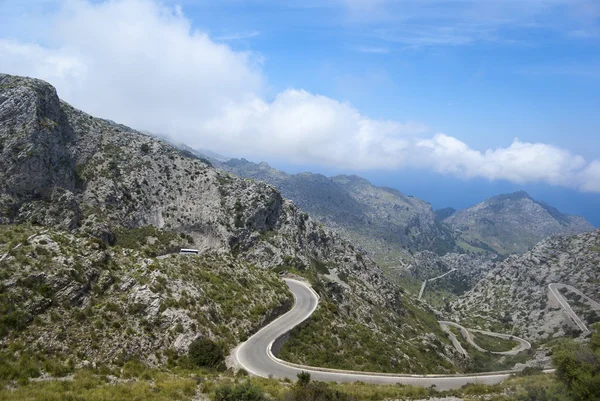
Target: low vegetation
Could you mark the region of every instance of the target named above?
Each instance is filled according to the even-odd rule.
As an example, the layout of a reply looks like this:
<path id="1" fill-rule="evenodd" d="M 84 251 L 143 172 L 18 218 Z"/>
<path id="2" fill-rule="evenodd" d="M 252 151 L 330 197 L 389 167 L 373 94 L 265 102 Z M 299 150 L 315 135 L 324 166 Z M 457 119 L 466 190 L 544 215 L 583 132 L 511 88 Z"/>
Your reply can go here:
<path id="1" fill-rule="evenodd" d="M 496 352 L 502 352 L 509 351 L 518 346 L 518 342 L 513 340 L 509 340 L 498 337 L 491 336 L 473 331 L 472 333 L 474 342 L 481 347 L 489 351 Z"/>
<path id="2" fill-rule="evenodd" d="M 433 373 L 454 372 L 455 366 L 438 356 L 449 344 L 438 339 L 448 340 L 441 331 L 437 337 L 432 336 L 428 337 L 422 335 L 423 331 L 435 332 L 440 330 L 435 318 L 421 309 L 412 306 L 408 301 L 404 304 L 407 309 L 403 317 L 381 310 L 374 309 L 371 314 L 371 323 L 384 329 L 380 332 L 375 331 L 371 325 L 362 323 L 349 316 L 339 323 L 340 312 L 334 303 L 322 298 L 318 308 L 309 320 L 293 329 L 289 340 L 284 345 L 279 355 L 282 359 L 311 366 L 318 366 L 341 369 L 376 372 L 399 373 Z M 419 331 L 419 324 L 424 326 Z"/>
<path id="3" fill-rule="evenodd" d="M 433 397 L 457 397 L 468 400 L 516 401 L 600 401 L 600 394 L 597 390 L 600 386 L 600 328 L 597 326 L 589 344 L 576 343 L 572 340 L 561 341 L 554 347 L 552 359 L 556 367 L 556 374 L 544 374 L 540 368 L 528 368 L 497 385 L 470 384 L 456 390 L 440 391 L 432 387 L 428 388 L 400 385 L 376 385 L 359 382 L 351 383 L 325 383 L 312 381 L 309 373 L 300 373 L 295 383 L 285 380 L 250 377 L 242 370 L 236 376 L 230 371 L 221 372 L 210 369 L 185 369 L 177 368 L 171 371 L 151 369 L 140 363 L 128 363 L 123 368 L 111 370 L 105 366 L 92 369 L 81 369 L 64 379 L 51 379 L 47 381 L 25 381 L 0 389 L 0 400 L 79 400 L 83 401 L 118 400 L 189 400 L 207 397 L 214 401 L 257 401 L 270 400 L 293 401 L 348 401 L 369 400 L 376 401 L 406 399 L 415 400 Z"/>
<path id="4" fill-rule="evenodd" d="M 467 351 L 470 357 L 462 363 L 464 372 L 476 372 L 474 373 L 496 371 L 512 369 L 516 363 L 524 363 L 531 359 L 535 353 L 536 349 L 534 344 L 531 348 L 516 355 L 498 355 L 487 352 L 479 351 L 466 341 L 459 329 L 455 327 L 451 326 L 449 328 L 453 333 L 466 351 Z M 475 342 L 485 349 L 484 344 L 480 344 L 476 338 Z"/>
<path id="5" fill-rule="evenodd" d="M 195 380 L 188 378 L 166 373 L 154 372 L 153 376 L 146 379 L 137 379 L 120 380 L 116 378 L 111 379 L 106 375 L 98 374 L 88 370 L 81 370 L 68 380 L 60 380 L 38 381 L 10 389 L 0 390 L 0 400 L 7 401 L 37 400 L 54 401 L 74 400 L 81 401 L 106 401 L 129 400 L 162 401 L 176 401 L 191 400 L 195 393 L 197 386 Z"/>
<path id="6" fill-rule="evenodd" d="M 468 400 L 517 401 L 599 401 L 600 395 L 597 390 L 600 385 L 600 325 L 597 325 L 588 345 L 568 340 L 558 341 L 553 349 L 552 361 L 556 367 L 556 374 L 543 374 L 541 368 L 528 368 L 510 378 L 501 384 L 490 386 L 473 383 L 456 390 L 440 391 L 436 389 L 401 385 L 376 385 L 359 382 L 351 383 L 325 383 L 312 381 L 309 373 L 300 373 L 295 383 L 285 380 L 250 377 L 243 371 L 236 373 L 206 368 L 151 368 L 138 361 L 131 361 L 119 368 L 111 368 L 105 365 L 65 372 L 41 380 L 27 379 L 37 377 L 36 369 L 28 369 L 25 362 L 21 363 L 23 379 L 10 381 L 11 385 L 0 388 L 0 400 L 76 400 L 80 401 L 121 400 L 187 400 L 207 398 L 216 401 L 257 401 L 270 400 L 293 401 L 346 401 L 371 400 L 376 401 L 406 399 L 414 400 L 435 397 L 457 397 Z"/>
<path id="7" fill-rule="evenodd" d="M 175 255 L 160 259 L 148 258 L 139 251 L 122 245 L 111 247 L 97 239 L 24 225 L 0 226 L 0 258 L 6 255 L 0 264 L 0 358 L 2 365 L 0 380 L 14 380 L 62 371 L 69 372 L 84 361 L 120 367 L 132 360 L 139 360 L 153 366 L 206 366 L 215 367 L 223 362 L 223 355 L 266 323 L 291 307 L 293 298 L 286 285 L 276 274 L 224 255 L 185 256 Z M 202 355 L 188 353 L 187 345 L 197 337 Z M 158 232 L 151 234 L 156 238 L 172 235 Z"/>

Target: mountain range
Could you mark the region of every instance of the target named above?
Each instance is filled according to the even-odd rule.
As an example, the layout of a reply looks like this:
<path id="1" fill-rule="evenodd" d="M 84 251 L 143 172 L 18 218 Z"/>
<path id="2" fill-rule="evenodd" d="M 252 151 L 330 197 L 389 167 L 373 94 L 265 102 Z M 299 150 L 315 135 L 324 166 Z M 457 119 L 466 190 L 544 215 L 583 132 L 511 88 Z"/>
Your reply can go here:
<path id="1" fill-rule="evenodd" d="M 243 159 L 230 159 L 224 162 L 215 161 L 216 166 L 240 176 L 267 182 L 278 188 L 283 194 L 326 225 L 338 230 L 368 251 L 381 266 L 400 267 L 411 260 L 410 253 L 425 250 L 441 255 L 451 252 L 480 252 L 504 255 L 524 252 L 546 237 L 556 234 L 574 234 L 594 230 L 593 226 L 582 217 L 566 215 L 546 204 L 535 200 L 524 192 L 502 195 L 488 199 L 477 205 L 458 211 L 451 208 L 435 210 L 425 201 L 406 195 L 395 189 L 375 186 L 366 180 L 357 176 L 340 175 L 331 177 L 311 173 L 289 174 L 271 167 L 266 163 L 253 163 Z"/>
<path id="2" fill-rule="evenodd" d="M 318 347 L 326 340 L 340 345 L 339 349 L 326 350 L 334 355 L 367 343 L 373 348 L 370 359 L 358 354 L 354 365 L 378 371 L 451 372 L 461 368 L 452 362 L 456 352 L 438 326 L 433 312 L 404 294 L 367 255 L 348 241 L 311 217 L 272 186 L 260 181 L 244 179 L 212 167 L 210 163 L 160 140 L 111 121 L 95 118 L 60 100 L 53 86 L 39 80 L 0 74 L 0 219 L 4 233 L 0 239 L 3 295 L 1 299 L 3 343 L 27 343 L 27 352 L 65 353 L 71 349 L 78 361 L 102 359 L 110 364 L 122 361 L 122 353 L 98 352 L 98 347 L 122 348 L 127 358 L 139 358 L 152 365 L 166 362 L 168 355 L 179 356 L 194 337 L 210 338 L 230 348 L 264 322 L 285 311 L 285 302 L 276 295 L 275 272 L 290 272 L 308 279 L 319 294 L 326 315 L 314 329 L 313 342 L 303 343 L 304 348 Z M 238 287 L 266 280 L 264 296 L 248 304 L 251 308 L 241 313 L 238 305 L 253 296 Z M 181 262 L 178 257 L 155 258 L 181 248 L 196 247 L 201 253 L 199 263 Z M 439 355 L 436 364 L 424 355 Z M 213 294 L 212 302 L 206 303 L 206 294 Z M 66 316 L 60 325 L 55 316 Z M 332 333 L 332 325 L 341 328 Z M 126 344 L 143 344 L 137 348 Z"/>
<path id="3" fill-rule="evenodd" d="M 127 360 L 138 359 L 149 365 L 163 365 L 184 358 L 190 343 L 199 338 L 210 339 L 228 350 L 291 307 L 291 298 L 277 274 L 287 274 L 309 281 L 321 299 L 316 314 L 291 334 L 293 339 L 281 350 L 294 363 L 318 363 L 325 367 L 385 372 L 446 373 L 463 371 L 469 367 L 437 322 L 449 316 L 475 327 L 505 328 L 509 321 L 527 338 L 538 339 L 564 334 L 557 311 L 543 304 L 544 286 L 558 279 L 596 295 L 598 232 L 582 218 L 566 215 L 522 192 L 497 196 L 465 210 L 434 210 L 427 202 L 353 175 L 288 174 L 267 166 L 173 144 L 109 120 L 95 118 L 60 100 L 53 86 L 41 80 L 0 74 L 0 335 L 4 348 L 20 343 L 17 353 L 48 355 L 80 365 L 90 361 L 120 366 Z M 416 299 L 415 285 L 449 272 L 445 279 L 435 282 L 424 301 Z M 175 255 L 179 248 L 198 248 L 198 259 Z M 544 316 L 550 316 L 553 325 L 546 325 Z M 531 297 L 522 295 L 534 287 Z"/>

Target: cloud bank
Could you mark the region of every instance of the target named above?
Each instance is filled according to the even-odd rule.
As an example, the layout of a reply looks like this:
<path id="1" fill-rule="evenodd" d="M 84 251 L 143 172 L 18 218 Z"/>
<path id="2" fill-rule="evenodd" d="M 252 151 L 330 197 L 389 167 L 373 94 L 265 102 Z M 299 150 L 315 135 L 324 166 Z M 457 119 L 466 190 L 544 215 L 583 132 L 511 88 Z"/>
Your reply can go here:
<path id="1" fill-rule="evenodd" d="M 289 89 L 268 98 L 267 80 L 261 70 L 261 55 L 248 52 L 239 52 L 194 28 L 179 8 L 166 7 L 149 0 L 89 2 L 84 0 L 71 0 L 59 4 L 43 17 L 45 24 L 40 25 L 22 16 L 21 30 L 29 32 L 0 39 L 0 71 L 42 78 L 55 85 L 62 98 L 85 111 L 141 129 L 168 135 L 192 146 L 212 149 L 227 154 L 259 159 L 285 159 L 297 163 L 322 165 L 355 170 L 378 169 L 396 170 L 405 167 L 422 168 L 460 177 L 510 181 L 517 183 L 540 182 L 592 192 L 600 192 L 600 160 L 589 162 L 567 150 L 541 143 L 527 143 L 516 139 L 508 147 L 483 151 L 473 149 L 460 140 L 442 133 L 433 133 L 422 123 L 375 120 L 363 115 L 350 104 L 299 89 Z"/>

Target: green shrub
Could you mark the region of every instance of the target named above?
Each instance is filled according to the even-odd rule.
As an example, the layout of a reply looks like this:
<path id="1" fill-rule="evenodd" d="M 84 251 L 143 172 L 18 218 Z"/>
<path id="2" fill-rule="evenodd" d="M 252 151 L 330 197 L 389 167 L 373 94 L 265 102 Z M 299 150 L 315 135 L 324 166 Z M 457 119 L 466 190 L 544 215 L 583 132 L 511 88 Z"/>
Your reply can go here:
<path id="1" fill-rule="evenodd" d="M 517 372 L 517 376 L 524 377 L 528 376 L 532 376 L 540 374 L 544 371 L 542 367 L 528 367 L 530 366 L 526 367 L 518 373 Z"/>
<path id="2" fill-rule="evenodd" d="M 25 328 L 31 319 L 30 315 L 23 311 L 17 310 L 12 310 L 0 317 L 0 337 L 3 337 L 11 331 L 19 331 Z"/>
<path id="3" fill-rule="evenodd" d="M 600 353 L 600 323 L 597 324 L 593 326 L 594 330 L 591 337 L 590 344 L 591 349 L 598 354 Z"/>
<path id="4" fill-rule="evenodd" d="M 214 401 L 259 401 L 266 400 L 263 391 L 257 386 L 255 386 L 248 382 L 244 382 L 233 387 L 230 385 L 219 386 L 215 392 Z"/>
<path id="5" fill-rule="evenodd" d="M 355 398 L 342 391 L 330 388 L 328 384 L 323 382 L 313 382 L 308 384 L 294 386 L 290 393 L 286 394 L 285 400 L 296 401 L 310 401 L 314 400 L 325 401 L 353 401 Z"/>
<path id="6" fill-rule="evenodd" d="M 147 366 L 140 361 L 136 360 L 130 360 L 123 365 L 121 376 L 126 379 L 133 378 L 140 378 L 148 374 Z"/>
<path id="7" fill-rule="evenodd" d="M 565 385 L 572 396 L 576 400 L 587 400 L 591 401 L 600 400 L 600 392 L 596 390 L 600 388 L 600 352 L 598 349 L 594 352 L 595 343 L 591 347 L 577 343 L 571 340 L 566 340 L 553 349 L 552 361 L 556 367 L 556 374 L 559 380 Z M 598 336 L 598 326 L 593 336 Z"/>
<path id="8" fill-rule="evenodd" d="M 199 367 L 204 367 L 217 368 L 221 366 L 224 361 L 224 352 L 221 346 L 207 338 L 201 338 L 193 341 L 190 345 L 188 353 L 191 363 Z"/>
<path id="9" fill-rule="evenodd" d="M 313 266 L 317 272 L 325 275 L 330 274 L 330 272 L 326 264 L 320 261 L 315 259 L 314 261 L 313 259 Z"/>
<path id="10" fill-rule="evenodd" d="M 311 377 L 310 373 L 303 371 L 302 372 L 297 374 L 298 379 L 297 384 L 300 386 L 305 386 L 309 384 L 311 379 Z"/>
<path id="11" fill-rule="evenodd" d="M 68 360 L 67 364 L 55 359 L 48 359 L 43 362 L 43 367 L 44 371 L 52 376 L 57 377 L 63 377 L 73 372 L 74 368 L 74 364 L 72 360 Z"/>

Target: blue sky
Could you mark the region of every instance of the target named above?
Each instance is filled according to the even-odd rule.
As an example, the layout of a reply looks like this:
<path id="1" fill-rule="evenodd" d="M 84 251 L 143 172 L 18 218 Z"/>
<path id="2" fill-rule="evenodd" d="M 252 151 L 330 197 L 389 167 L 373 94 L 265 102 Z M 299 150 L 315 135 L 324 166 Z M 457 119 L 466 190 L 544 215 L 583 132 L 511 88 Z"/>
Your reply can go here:
<path id="1" fill-rule="evenodd" d="M 436 207 L 464 207 L 497 193 L 523 189 L 566 212 L 582 214 L 600 227 L 600 129 L 600 3 L 593 0 L 427 0 L 217 1 L 164 1 L 6 0 L 0 3 L 0 71 L 44 78 L 56 86 L 60 96 L 83 110 L 140 128 L 166 134 L 191 145 L 257 161 L 264 160 L 287 171 L 309 170 L 326 173 L 353 172 L 429 201 Z"/>
<path id="2" fill-rule="evenodd" d="M 432 7 L 417 8 L 418 1 L 379 1 L 380 6 L 364 7 L 365 16 L 356 15 L 342 2 L 324 2 L 326 6 L 303 7 L 281 6 L 281 2 L 249 2 L 245 5 L 237 1 L 182 3 L 197 27 L 213 33 L 216 38 L 239 35 L 241 39 L 228 41 L 236 49 L 258 51 L 265 57 L 264 69 L 275 94 L 289 87 L 298 87 L 350 103 L 370 118 L 423 121 L 432 128 L 454 136 L 481 150 L 506 146 L 516 137 L 524 140 L 551 143 L 590 158 L 597 158 L 600 147 L 600 33 L 598 21 L 600 5 L 593 8 L 595 19 L 586 13 L 585 3 L 550 1 L 490 1 L 497 9 L 488 13 L 488 20 L 477 21 L 476 10 L 487 9 L 477 1 L 424 1 Z M 449 31 L 433 34 L 429 40 L 419 37 L 444 27 Z M 412 5 L 412 16 L 401 18 L 406 4 Z M 402 32 L 424 30 L 404 39 Z M 509 3 L 513 6 L 504 8 L 499 3 Z"/>

